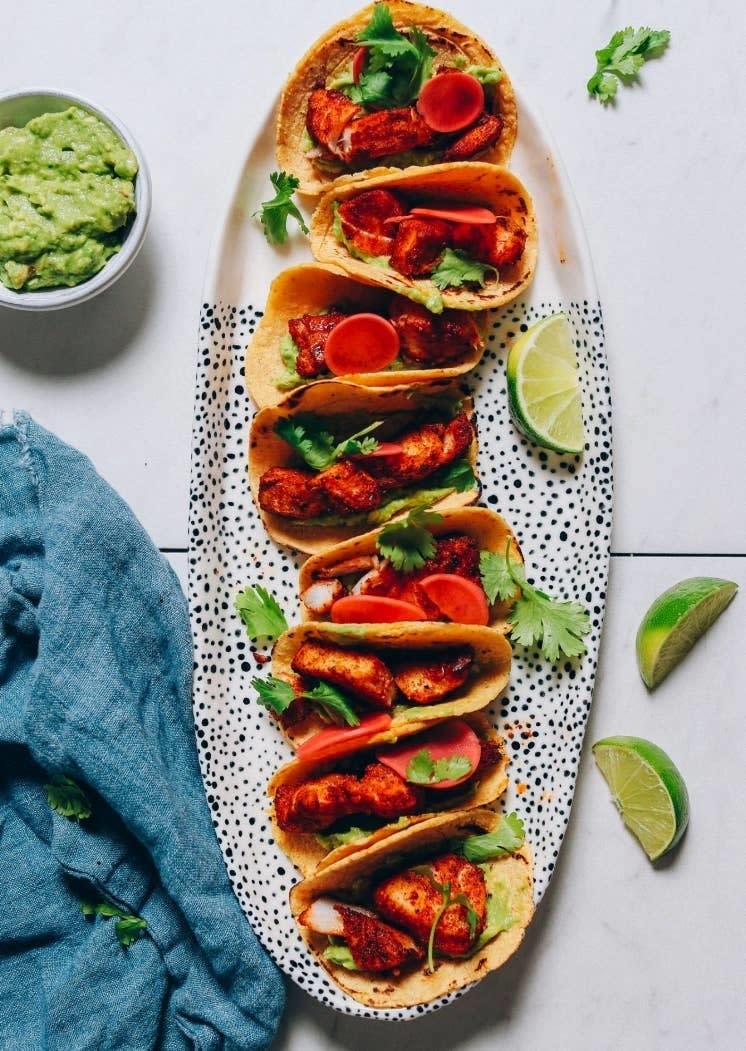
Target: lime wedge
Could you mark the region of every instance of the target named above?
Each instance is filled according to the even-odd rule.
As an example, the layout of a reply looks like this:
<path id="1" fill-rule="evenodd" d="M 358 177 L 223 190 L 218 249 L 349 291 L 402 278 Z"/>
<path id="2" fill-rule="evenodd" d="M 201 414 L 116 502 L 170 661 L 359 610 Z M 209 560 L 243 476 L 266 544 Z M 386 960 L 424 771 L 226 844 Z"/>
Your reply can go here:
<path id="1" fill-rule="evenodd" d="M 637 737 L 616 736 L 606 738 L 593 745 L 594 758 L 609 786 L 614 801 L 627 827 L 636 837 L 650 859 L 655 860 L 671 850 L 682 837 L 689 819 L 689 803 L 687 789 L 681 774 L 666 753 L 652 742 Z"/>
<path id="2" fill-rule="evenodd" d="M 706 577 L 693 577 L 679 582 L 659 596 L 652 604 L 641 622 L 636 639 L 636 648 L 638 665 L 643 681 L 651 689 L 658 685 L 689 651 L 701 635 L 709 628 L 730 602 L 736 593 L 738 585 L 728 580 Z"/>
<path id="3" fill-rule="evenodd" d="M 581 399 L 573 334 L 566 315 L 560 312 L 544 318 L 533 325 L 515 341 L 510 350 L 507 363 L 507 387 L 510 412 L 518 429 L 538 445 L 559 452 L 582 453 L 585 445 Z"/>

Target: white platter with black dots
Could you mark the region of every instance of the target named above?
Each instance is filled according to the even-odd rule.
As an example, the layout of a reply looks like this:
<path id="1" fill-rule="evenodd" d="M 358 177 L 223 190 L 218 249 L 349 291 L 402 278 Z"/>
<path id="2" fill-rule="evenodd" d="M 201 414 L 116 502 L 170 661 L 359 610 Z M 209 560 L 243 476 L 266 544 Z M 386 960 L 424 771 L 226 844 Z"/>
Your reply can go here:
<path id="1" fill-rule="evenodd" d="M 605 604 L 612 505 L 611 410 L 601 311 L 581 221 L 554 144 L 519 92 L 520 137 L 510 164 L 533 195 L 539 230 L 539 264 L 529 293 L 490 316 L 487 350 L 479 367 L 464 380 L 476 397 L 482 503 L 506 517 L 520 540 L 530 580 L 557 596 L 580 600 L 589 610 L 592 624 L 585 657 L 551 666 L 536 652 L 515 648 L 511 685 L 488 711 L 509 745 L 511 784 L 501 806 L 521 813 L 534 851 L 537 905 L 552 877 L 569 816 L 585 728 L 590 708 Z M 246 346 L 263 309 L 270 282 L 283 267 L 312 259 L 306 238 L 294 237 L 282 250 L 269 247 L 253 214 L 269 193 L 269 172 L 275 169 L 273 113 L 250 142 L 209 266 L 200 324 L 193 438 L 190 519 L 189 594 L 195 649 L 194 713 L 202 773 L 220 843 L 235 892 L 260 939 L 285 973 L 320 1001 L 351 1015 L 405 1019 L 442 1006 L 448 999 L 415 1008 L 377 1011 L 359 1005 L 335 986 L 321 966 L 310 957 L 290 915 L 287 892 L 300 876 L 274 843 L 266 815 L 268 778 L 292 755 L 275 725 L 255 701 L 250 679 L 269 672 L 265 651 L 250 642 L 232 607 L 235 594 L 248 585 L 260 583 L 274 592 L 292 624 L 298 620 L 297 569 L 301 561 L 269 540 L 252 500 L 247 481 L 247 434 L 254 411 L 243 375 Z M 564 309 L 575 332 L 588 449 L 583 456 L 563 456 L 540 450 L 514 430 L 506 404 L 505 361 L 512 339 L 538 318 Z"/>

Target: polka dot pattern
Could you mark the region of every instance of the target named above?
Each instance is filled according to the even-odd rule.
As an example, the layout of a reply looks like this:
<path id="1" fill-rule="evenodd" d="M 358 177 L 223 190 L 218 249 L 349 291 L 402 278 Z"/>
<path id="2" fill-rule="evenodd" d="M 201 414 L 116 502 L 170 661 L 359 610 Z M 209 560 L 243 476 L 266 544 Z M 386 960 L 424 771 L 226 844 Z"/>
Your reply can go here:
<path id="1" fill-rule="evenodd" d="M 519 303 L 492 314 L 486 354 L 467 380 L 476 397 L 483 504 L 506 516 L 521 541 L 530 580 L 555 596 L 579 600 L 589 609 L 592 626 L 585 657 L 551 666 L 537 652 L 516 648 L 510 687 L 488 710 L 509 745 L 511 784 L 503 805 L 525 817 L 528 839 L 535 851 L 536 901 L 542 897 L 553 872 L 569 815 L 583 737 L 590 706 L 605 603 L 612 504 L 610 397 L 600 305 L 586 301 Z M 320 1001 L 354 1016 L 412 1018 L 447 1003 L 455 996 L 418 1008 L 373 1012 L 347 997 L 308 954 L 291 918 L 286 897 L 299 874 L 274 844 L 267 819 L 266 783 L 279 765 L 291 758 L 291 751 L 266 713 L 253 701 L 252 676 L 268 673 L 267 651 L 249 641 L 233 608 L 234 595 L 249 584 L 262 584 L 274 592 L 291 623 L 298 621 L 297 570 L 301 560 L 269 540 L 251 499 L 246 472 L 246 444 L 252 409 L 243 374 L 245 347 L 262 312 L 251 306 L 204 304 L 201 319 L 193 442 L 190 518 L 189 593 L 195 648 L 194 715 L 201 767 L 213 819 L 233 887 L 258 936 L 285 973 Z M 584 456 L 565 456 L 538 449 L 515 430 L 507 409 L 505 357 L 513 339 L 539 318 L 563 308 L 575 329 L 588 446 Z"/>

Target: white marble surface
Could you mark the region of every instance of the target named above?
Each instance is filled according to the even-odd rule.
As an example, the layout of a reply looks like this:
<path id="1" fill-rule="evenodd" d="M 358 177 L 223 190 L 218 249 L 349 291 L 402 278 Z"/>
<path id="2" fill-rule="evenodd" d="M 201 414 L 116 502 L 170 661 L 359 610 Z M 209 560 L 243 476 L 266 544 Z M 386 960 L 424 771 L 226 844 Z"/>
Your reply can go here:
<path id="1" fill-rule="evenodd" d="M 452 10 L 492 42 L 513 76 L 546 118 L 568 168 L 587 227 L 606 319 L 615 413 L 616 512 L 613 550 L 644 555 L 690 553 L 701 557 L 614 558 L 607 621 L 589 741 L 614 731 L 649 736 L 669 750 L 686 776 L 692 796 L 692 828 L 672 864 L 655 871 L 623 830 L 587 752 L 560 868 L 522 951 L 513 963 L 447 1011 L 405 1026 L 357 1023 L 325 1011 L 294 991 L 277 1047 L 297 1049 L 397 1047 L 486 1049 L 501 1043 L 521 1049 L 732 1049 L 743 1047 L 745 963 L 742 871 L 746 856 L 741 810 L 745 609 L 742 595 L 689 659 L 651 698 L 637 679 L 633 651 L 634 628 L 651 597 L 674 580 L 699 572 L 746 580 L 744 557 L 746 550 L 746 514 L 742 462 L 746 439 L 746 328 L 742 289 L 746 235 L 744 7 L 735 0 L 698 4 L 656 0 L 645 3 L 530 0 L 500 7 L 485 0 L 459 0 Z M 25 407 L 43 423 L 85 451 L 131 504 L 161 547 L 185 547 L 195 331 L 207 250 L 245 146 L 291 65 L 321 26 L 356 9 L 355 0 L 288 0 L 282 4 L 145 0 L 106 6 L 88 0 L 38 0 L 4 20 L 0 91 L 29 84 L 60 86 L 87 95 L 117 113 L 132 129 L 150 161 L 155 203 L 148 243 L 131 271 L 113 291 L 73 312 L 35 317 L 0 310 L 0 405 Z M 583 86 L 612 30 L 632 22 L 672 29 L 670 53 L 642 70 L 643 87 L 622 92 L 613 111 L 588 100 Z"/>

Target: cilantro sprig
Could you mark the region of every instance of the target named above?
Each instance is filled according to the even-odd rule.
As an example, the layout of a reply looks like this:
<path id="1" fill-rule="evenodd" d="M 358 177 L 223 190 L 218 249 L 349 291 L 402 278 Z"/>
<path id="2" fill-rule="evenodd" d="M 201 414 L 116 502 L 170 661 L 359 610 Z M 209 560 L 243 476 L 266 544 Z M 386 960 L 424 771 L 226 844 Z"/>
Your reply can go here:
<path id="1" fill-rule="evenodd" d="M 248 587 L 241 592 L 235 597 L 234 606 L 245 626 L 248 634 L 252 639 L 265 638 L 273 641 L 289 627 L 285 616 L 274 595 L 261 586 L 257 585 Z"/>
<path id="2" fill-rule="evenodd" d="M 597 69 L 587 84 L 587 89 L 590 95 L 596 97 L 603 104 L 608 104 L 615 100 L 619 83 L 629 85 L 637 81 L 639 71 L 644 63 L 663 54 L 670 42 L 670 32 L 666 30 L 654 30 L 647 27 L 634 28 L 628 27 L 614 33 L 607 45 L 596 52 Z"/>
<path id="3" fill-rule="evenodd" d="M 55 812 L 67 818 L 80 822 L 90 817 L 92 812 L 90 801 L 81 787 L 72 779 L 64 775 L 54 777 L 52 783 L 44 786 L 46 791 L 48 803 Z"/>
<path id="4" fill-rule="evenodd" d="M 424 785 L 431 785 L 440 783 L 444 781 L 457 780 L 463 777 L 471 771 L 472 765 L 468 757 L 461 755 L 453 755 L 433 760 L 427 748 L 423 748 L 411 758 L 406 769 L 406 780 L 412 783 Z"/>
<path id="5" fill-rule="evenodd" d="M 263 679 L 256 677 L 252 680 L 252 685 L 257 692 L 257 702 L 277 714 L 282 715 L 296 698 L 310 701 L 318 708 L 325 718 L 340 725 L 359 726 L 360 719 L 351 706 L 346 695 L 331 684 L 321 682 L 311 689 L 296 693 L 292 686 L 284 680 L 274 676 Z"/>
<path id="6" fill-rule="evenodd" d="M 427 949 L 427 968 L 429 973 L 433 973 L 435 969 L 434 956 L 434 943 L 437 929 L 447 909 L 453 905 L 462 905 L 465 909 L 469 926 L 470 940 L 475 938 L 478 917 L 468 897 L 462 893 L 451 896 L 451 885 L 450 880 L 442 884 L 436 880 L 432 867 L 428 865 L 423 865 L 415 867 L 411 870 L 426 877 L 436 891 L 442 895 L 442 902 L 433 920 L 429 935 Z"/>
<path id="7" fill-rule="evenodd" d="M 400 572 L 408 573 L 420 568 L 436 553 L 436 541 L 428 527 L 442 521 L 444 517 L 421 506 L 412 509 L 404 519 L 386 525 L 381 531 L 376 540 L 376 546 L 380 554 L 389 560 L 394 569 Z"/>
<path id="8" fill-rule="evenodd" d="M 473 863 L 481 863 L 508 854 L 513 853 L 522 846 L 525 838 L 525 830 L 521 818 L 513 812 L 503 817 L 496 830 L 480 835 L 473 835 L 466 838 L 461 845 L 461 851 L 466 859 Z"/>
<path id="9" fill-rule="evenodd" d="M 406 105 L 417 98 L 424 83 L 432 74 L 432 64 L 436 54 L 421 29 L 415 26 L 403 33 L 395 28 L 389 7 L 383 3 L 376 3 L 370 22 L 356 37 L 357 42 L 365 46 L 367 52 L 365 66 L 357 84 L 346 85 L 342 89 L 352 101 L 360 104 L 387 107 Z"/>
<path id="10" fill-rule="evenodd" d="M 526 647 L 538 644 L 544 657 L 551 662 L 559 661 L 561 655 L 570 658 L 582 655 L 586 650 L 583 638 L 591 628 L 589 614 L 579 602 L 557 600 L 527 582 L 523 565 L 510 557 L 510 542 L 503 554 L 483 551 L 480 556 L 480 575 L 489 601 L 516 599 L 509 615 L 511 639 Z M 515 598 L 516 588 L 520 588 L 520 597 Z"/>
<path id="11" fill-rule="evenodd" d="M 140 917 L 128 913 L 116 906 L 106 901 L 101 901 L 97 903 L 83 901 L 80 906 L 84 915 L 88 917 L 98 915 L 107 918 L 118 917 L 115 927 L 116 936 L 121 946 L 127 948 L 144 935 L 147 928 L 147 921 Z"/>
<path id="12" fill-rule="evenodd" d="M 321 471 L 335 463 L 342 457 L 367 454 L 375 450 L 379 443 L 375 438 L 369 437 L 370 433 L 382 425 L 383 421 L 376 421 L 347 438 L 337 442 L 332 434 L 325 430 L 323 420 L 312 414 L 301 414 L 293 418 L 285 417 L 278 420 L 274 426 L 274 432 L 283 440 L 293 447 L 311 468 Z"/>
<path id="13" fill-rule="evenodd" d="M 497 281 L 498 273 L 495 267 L 472 259 L 462 251 L 446 248 L 438 265 L 429 276 L 432 281 L 439 289 L 459 287 L 467 283 L 472 283 L 483 287 L 490 275 L 494 275 Z"/>
<path id="14" fill-rule="evenodd" d="M 282 171 L 270 173 L 270 180 L 275 190 L 275 196 L 269 200 L 262 202 L 260 210 L 254 214 L 261 220 L 266 239 L 270 245 L 281 245 L 287 241 L 289 234 L 287 223 L 291 217 L 295 220 L 304 234 L 310 233 L 303 217 L 292 197 L 299 184 L 299 179 Z"/>

